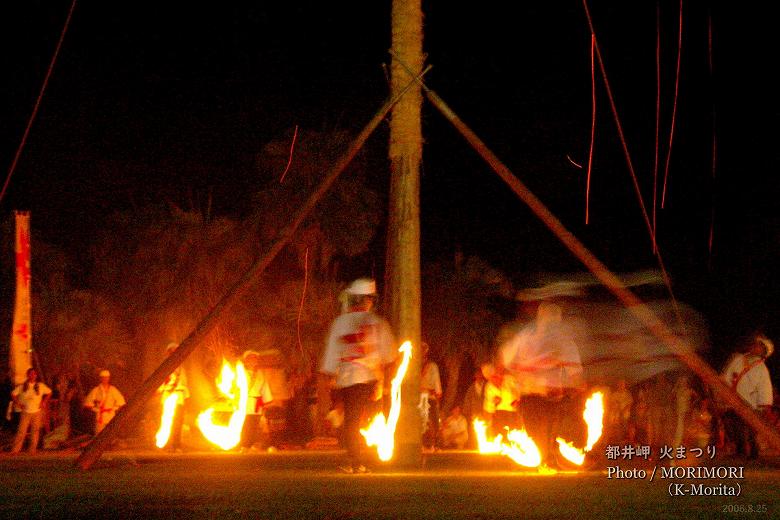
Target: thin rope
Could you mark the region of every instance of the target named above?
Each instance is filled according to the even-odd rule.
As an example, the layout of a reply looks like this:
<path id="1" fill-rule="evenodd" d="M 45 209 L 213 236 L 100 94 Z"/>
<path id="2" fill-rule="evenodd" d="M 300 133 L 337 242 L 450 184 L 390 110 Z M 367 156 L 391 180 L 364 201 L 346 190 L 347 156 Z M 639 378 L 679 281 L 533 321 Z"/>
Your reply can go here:
<path id="1" fill-rule="evenodd" d="M 652 221 L 653 234 L 657 237 L 657 206 L 658 184 L 658 178 L 660 127 L 660 99 L 661 95 L 660 48 L 660 4 L 657 4 L 656 14 L 657 16 L 657 25 L 656 30 L 657 34 L 656 45 L 656 99 L 655 142 L 653 172 L 653 198 Z M 654 241 L 654 253 L 657 253 L 657 245 Z"/>
<path id="2" fill-rule="evenodd" d="M 305 251 L 304 266 L 304 282 L 298 312 L 296 329 L 297 327 L 297 341 L 302 362 L 306 362 L 306 356 L 305 358 L 301 337 L 301 319 L 308 282 L 308 264 L 309 248 L 307 247 Z"/>
<path id="3" fill-rule="evenodd" d="M 682 325 L 682 318 L 677 301 L 674 294 L 668 272 L 665 267 L 660 250 L 657 246 L 656 239 L 644 201 L 628 148 L 609 81 L 606 72 L 604 61 L 596 37 L 592 19 L 587 4 L 587 0 L 583 0 L 583 4 L 590 31 L 592 35 L 599 64 L 607 95 L 622 147 L 642 215 L 652 243 L 652 249 L 656 257 L 663 280 L 672 301 L 678 320 Z"/>
<path id="4" fill-rule="evenodd" d="M 296 140 L 298 131 L 298 124 L 295 127 L 289 154 L 288 162 L 284 171 L 280 179 L 280 184 L 282 183 L 291 165 Z"/>
<path id="5" fill-rule="evenodd" d="M 54 65 L 56 61 L 76 5 L 76 0 L 73 0 L 53 55 L 30 117 L 27 124 L 20 143 L 10 167 L 2 189 L 0 192 L 0 202 L 4 198 L 12 176 L 15 170 L 29 134 L 32 125 L 40 106 L 42 98 L 52 73 Z"/>
<path id="6" fill-rule="evenodd" d="M 589 205 L 592 165 L 596 123 L 596 94 L 595 71 L 595 36 L 591 33 L 591 76 L 592 98 L 592 121 L 588 161 L 586 187 L 586 199 L 585 222 L 586 226 L 589 222 Z"/>
<path id="7" fill-rule="evenodd" d="M 673 107 L 668 147 L 665 168 L 662 194 L 661 201 L 661 208 L 665 208 L 665 203 L 667 191 L 667 186 L 674 134 L 676 119 L 677 104 L 679 88 L 681 61 L 682 38 L 683 20 L 683 0 L 680 0 L 679 22 L 677 58 L 675 84 L 675 90 L 674 94 Z"/>
<path id="8" fill-rule="evenodd" d="M 717 143 L 716 122 L 716 114 L 715 101 L 713 96 L 712 117 L 712 152 L 711 171 L 712 181 L 711 210 L 710 227 L 708 241 L 708 251 L 710 263 L 711 262 L 713 249 L 715 222 L 716 190 Z M 708 60 L 711 83 L 714 83 L 713 47 L 712 43 L 713 37 L 712 22 L 711 13 L 708 13 Z"/>

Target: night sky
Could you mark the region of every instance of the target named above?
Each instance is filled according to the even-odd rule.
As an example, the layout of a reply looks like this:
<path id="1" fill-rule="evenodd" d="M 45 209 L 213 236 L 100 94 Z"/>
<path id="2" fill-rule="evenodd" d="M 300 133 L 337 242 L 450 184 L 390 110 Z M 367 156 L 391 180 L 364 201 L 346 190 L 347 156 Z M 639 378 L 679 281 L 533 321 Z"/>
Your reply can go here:
<path id="1" fill-rule="evenodd" d="M 79 255 L 102 218 L 114 211 L 161 200 L 181 201 L 213 194 L 216 211 L 240 214 L 258 187 L 252 161 L 263 144 L 295 128 L 360 130 L 385 99 L 389 88 L 383 64 L 389 63 L 391 1 L 208 3 L 171 1 L 99 2 L 80 0 L 76 8 L 46 92 L 5 199 L 0 204 L 4 217 L 14 209 L 31 209 L 34 233 Z M 581 1 L 543 2 L 422 2 L 426 18 L 424 49 L 432 66 L 427 83 L 600 259 L 617 272 L 657 267 L 599 72 L 596 84 L 597 121 L 588 226 L 584 224 L 586 170 L 574 164 L 587 165 L 591 123 L 590 34 Z M 706 312 L 720 333 L 760 325 L 779 341 L 780 283 L 777 272 L 780 243 L 780 220 L 774 207 L 778 193 L 778 106 L 772 69 L 778 50 L 770 12 L 749 10 L 743 2 L 684 2 L 683 7 L 683 54 L 666 207 L 658 213 L 658 240 L 679 297 Z M 428 103 L 423 114 L 422 228 L 424 261 L 451 257 L 456 248 L 484 258 L 521 283 L 533 281 L 533 273 L 582 271 L 576 262 Z M 679 2 L 619 2 L 600 0 L 588 4 L 632 160 L 650 212 L 655 144 L 657 8 L 660 13 L 661 55 L 660 176 L 668 150 L 677 50 Z M 71 0 L 32 0 L 7 6 L 2 21 L 4 77 L 2 81 L 0 152 L 5 177 L 25 128 L 68 11 Z M 387 124 L 367 144 L 374 153 L 386 154 Z M 713 207 L 716 225 L 712 253 L 707 244 Z M 376 240 L 375 261 L 383 262 L 383 240 Z M 380 171 L 376 182 L 387 189 L 386 171 Z M 713 179 L 713 134 L 718 146 Z"/>

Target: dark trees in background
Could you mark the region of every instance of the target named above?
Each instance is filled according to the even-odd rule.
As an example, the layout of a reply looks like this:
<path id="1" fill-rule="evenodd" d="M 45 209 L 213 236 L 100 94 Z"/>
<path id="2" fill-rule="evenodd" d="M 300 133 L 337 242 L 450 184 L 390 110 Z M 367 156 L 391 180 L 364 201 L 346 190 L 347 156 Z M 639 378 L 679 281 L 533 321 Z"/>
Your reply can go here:
<path id="1" fill-rule="evenodd" d="M 514 295 L 512 284 L 505 275 L 477 257 L 465 257 L 457 252 L 453 262 L 425 265 L 422 285 L 423 301 L 422 316 L 424 337 L 431 347 L 432 354 L 441 360 L 444 391 L 442 410 L 448 410 L 456 403 L 461 378 L 465 377 L 471 382 L 471 374 L 463 374 L 463 367 L 477 367 L 482 363 L 491 361 L 497 335 L 502 324 L 514 317 L 504 315 L 500 306 L 494 305 L 498 301 L 511 299 Z"/>

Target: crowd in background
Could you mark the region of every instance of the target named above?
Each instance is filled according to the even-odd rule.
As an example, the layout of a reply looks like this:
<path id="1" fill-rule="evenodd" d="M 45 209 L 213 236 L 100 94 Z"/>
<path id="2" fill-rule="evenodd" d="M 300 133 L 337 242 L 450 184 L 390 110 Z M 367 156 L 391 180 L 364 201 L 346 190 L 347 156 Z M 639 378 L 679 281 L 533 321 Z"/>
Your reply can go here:
<path id="1" fill-rule="evenodd" d="M 442 399 L 447 379 L 438 366 L 445 353 L 423 342 L 419 400 L 424 450 L 477 448 L 473 425 L 475 418 L 485 421 L 491 436 L 522 427 L 536 440 L 549 465 L 554 465 L 554 436 L 583 440 L 585 434 L 581 418 L 586 396 L 596 390 L 603 391 L 605 403 L 603 444 L 648 446 L 657 454 L 663 446 L 713 447 L 721 453 L 756 458 L 760 455 L 760 441 L 742 417 L 719 399 L 703 381 L 687 369 L 662 370 L 638 380 L 621 377 L 596 383 L 584 381 L 587 368 L 577 344 L 580 337 L 563 317 L 560 305 L 541 301 L 534 316 L 511 329 L 513 333 L 501 336 L 493 359 L 475 364 L 471 383 L 445 408 Z M 393 336 L 386 321 L 371 312 L 377 288 L 372 280 L 360 279 L 344 292 L 342 314 L 333 324 L 319 370 L 304 374 L 290 370 L 280 350 L 246 351 L 240 354 L 249 374 L 250 400 L 239 450 L 243 452 L 292 448 L 343 447 L 349 454 L 348 472 L 366 471 L 360 453 L 359 429 L 370 415 L 385 408 L 387 383 L 382 373 L 397 362 Z M 10 389 L 4 431 L 8 432 L 5 450 L 18 454 L 25 443 L 30 451 L 83 446 L 93 435 L 100 433 L 126 402 L 122 391 L 111 384 L 109 370 L 100 370 L 98 384 L 86 392 L 67 374 L 57 374 L 50 389 L 31 368 L 24 383 Z M 769 423 L 777 428 L 780 418 L 765 359 L 773 353 L 774 344 L 763 334 L 754 333 L 738 348 L 720 372 L 723 381 Z M 186 407 L 189 396 L 186 378 L 180 366 L 160 389 L 162 396 L 177 394 L 178 400 L 172 439 L 166 447 L 181 452 L 184 417 L 194 413 Z M 321 410 L 322 374 L 331 382 L 327 410 Z M 178 347 L 174 342 L 167 347 L 168 354 Z"/>

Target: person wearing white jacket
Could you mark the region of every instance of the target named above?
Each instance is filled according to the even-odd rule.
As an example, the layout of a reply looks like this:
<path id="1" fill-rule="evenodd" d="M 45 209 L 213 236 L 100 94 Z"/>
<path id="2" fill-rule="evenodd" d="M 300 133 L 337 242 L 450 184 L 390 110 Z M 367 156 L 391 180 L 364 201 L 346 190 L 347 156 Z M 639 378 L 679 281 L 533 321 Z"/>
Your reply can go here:
<path id="1" fill-rule="evenodd" d="M 360 457 L 361 449 L 360 422 L 374 396 L 385 367 L 395 359 L 393 334 L 387 321 L 372 311 L 376 298 L 376 285 L 374 280 L 362 278 L 351 283 L 341 295 L 342 313 L 332 322 L 320 368 L 321 372 L 330 378 L 331 384 L 339 394 L 344 405 L 344 418 L 343 429 L 349 464 L 341 469 L 348 473 L 363 473 L 367 470 Z"/>
<path id="2" fill-rule="evenodd" d="M 125 399 L 121 393 L 115 386 L 110 384 L 110 373 L 107 369 L 99 372 L 100 383 L 91 390 L 84 400 L 84 407 L 93 411 L 95 415 L 95 434 L 99 434 L 114 417 L 117 411 L 126 404 Z"/>
<path id="3" fill-rule="evenodd" d="M 745 352 L 735 353 L 728 362 L 721 374 L 723 381 L 733 389 L 752 408 L 760 413 L 765 413 L 773 404 L 773 391 L 770 376 L 765 361 L 774 351 L 774 345 L 765 335 L 758 333 L 752 336 Z M 733 410 L 729 409 L 724 412 L 724 420 L 727 433 L 735 443 L 736 454 L 752 459 L 759 458 L 759 448 L 755 431 Z"/>

